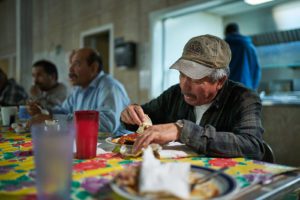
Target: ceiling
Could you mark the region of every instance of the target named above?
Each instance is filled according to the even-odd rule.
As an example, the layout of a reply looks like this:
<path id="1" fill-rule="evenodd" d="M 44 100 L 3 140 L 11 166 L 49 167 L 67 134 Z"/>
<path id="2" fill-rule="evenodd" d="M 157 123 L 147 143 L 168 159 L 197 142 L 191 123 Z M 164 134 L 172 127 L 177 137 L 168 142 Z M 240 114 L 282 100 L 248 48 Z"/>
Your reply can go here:
<path id="1" fill-rule="evenodd" d="M 265 3 L 258 5 L 251 5 L 247 4 L 242 0 L 224 0 L 224 2 L 222 5 L 218 5 L 214 7 L 208 8 L 206 11 L 213 14 L 221 16 L 225 16 L 232 15 L 244 12 L 251 11 L 263 8 L 272 7 L 272 6 L 291 1 L 292 0 L 274 0 L 270 2 Z"/>
<path id="2" fill-rule="evenodd" d="M 216 15 L 224 17 L 225 16 L 236 15 L 234 14 L 244 13 L 249 11 L 253 11 L 264 8 L 272 7 L 276 5 L 283 4 L 295 1 L 296 0 L 273 0 L 273 1 L 258 5 L 253 6 L 253 5 L 246 4 L 243 0 L 224 0 L 224 3 L 221 5 L 219 5 L 206 9 L 206 12 Z M 297 41 L 300 41 L 300 29 L 291 29 L 293 30 L 278 31 L 280 30 L 260 34 L 252 35 L 251 36 L 255 45 L 257 46 L 261 46 L 273 44 L 285 43 Z"/>

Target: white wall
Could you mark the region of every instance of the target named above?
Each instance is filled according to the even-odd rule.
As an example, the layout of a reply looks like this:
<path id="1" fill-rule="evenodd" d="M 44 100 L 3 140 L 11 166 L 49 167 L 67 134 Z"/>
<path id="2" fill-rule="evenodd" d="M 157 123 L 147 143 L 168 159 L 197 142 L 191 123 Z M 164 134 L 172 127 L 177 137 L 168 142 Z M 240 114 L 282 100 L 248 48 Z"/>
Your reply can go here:
<path id="1" fill-rule="evenodd" d="M 168 18 L 163 21 L 163 29 L 162 33 L 164 38 L 162 47 L 163 49 L 162 54 L 162 66 L 158 65 L 152 66 L 159 69 L 163 76 L 162 80 L 157 77 L 157 81 L 162 81 L 161 86 L 163 87 L 156 89 L 160 91 L 155 91 L 156 94 L 158 94 L 169 87 L 179 82 L 179 75 L 178 71 L 174 70 L 170 70 L 169 68 L 176 60 L 180 58 L 183 50 L 184 46 L 189 39 L 193 37 L 205 34 L 210 34 L 222 37 L 223 33 L 223 27 L 222 18 L 218 16 L 203 12 L 197 12 L 184 15 L 181 15 L 177 17 Z"/>

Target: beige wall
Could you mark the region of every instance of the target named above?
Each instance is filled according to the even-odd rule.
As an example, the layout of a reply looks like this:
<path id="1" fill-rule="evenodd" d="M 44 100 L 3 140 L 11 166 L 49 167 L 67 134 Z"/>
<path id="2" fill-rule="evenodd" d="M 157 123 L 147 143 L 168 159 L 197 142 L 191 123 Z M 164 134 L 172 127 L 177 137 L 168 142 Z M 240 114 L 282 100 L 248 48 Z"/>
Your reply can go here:
<path id="1" fill-rule="evenodd" d="M 87 30 L 100 27 L 109 24 L 113 24 L 114 33 L 113 38 L 123 37 L 125 41 L 133 41 L 137 43 L 137 66 L 132 69 L 122 69 L 114 68 L 114 76 L 124 84 L 133 102 L 142 103 L 148 100 L 148 92 L 149 88 L 140 89 L 140 81 L 145 81 L 150 82 L 150 80 L 139 80 L 139 69 L 143 69 L 150 70 L 150 19 L 149 15 L 151 12 L 172 7 L 187 3 L 189 0 L 91 0 L 87 1 L 81 0 L 32 0 L 33 4 L 33 62 L 41 58 L 51 59 L 59 68 L 60 77 L 60 81 L 67 83 L 67 57 L 69 52 L 73 49 L 79 47 L 81 33 Z M 0 0 L 0 26 L 2 31 L 0 31 L 0 57 L 16 52 L 16 0 Z M 31 83 L 27 81 L 24 85 L 27 89 Z M 58 45 L 61 49 L 58 53 L 57 49 Z"/>
<path id="2" fill-rule="evenodd" d="M 150 88 L 146 88 L 140 89 L 140 81 L 145 81 L 150 83 L 150 80 L 139 80 L 139 69 L 150 70 L 150 20 L 149 15 L 151 12 L 179 5 L 188 2 L 187 0 L 93 0 L 85 1 L 83 0 L 33 0 L 33 61 L 41 58 L 52 59 L 55 64 L 60 68 L 61 75 L 60 81 L 67 83 L 67 69 L 67 59 L 64 59 L 73 48 L 79 48 L 80 33 L 91 29 L 100 27 L 107 24 L 113 24 L 114 33 L 113 38 L 123 37 L 125 41 L 133 41 L 137 43 L 137 66 L 132 69 L 122 69 L 114 68 L 114 76 L 124 84 L 128 92 L 132 102 L 142 103 L 148 100 L 148 93 Z M 0 48 L 3 52 L 9 49 L 15 50 L 15 41 L 10 37 L 6 36 L 7 41 L 12 40 L 4 46 L 1 41 Z M 14 10 L 14 1 L 10 0 L 2 0 L 1 4 L 8 6 L 10 10 Z M 6 25 L 13 24 L 15 13 L 9 15 L 6 9 L 0 11 L 3 15 L 12 17 Z M 62 48 L 58 56 L 56 48 L 59 44 Z M 15 33 L 14 29 L 10 27 L 11 32 Z M 0 37 L 1 40 L 5 37 Z"/>
<path id="3" fill-rule="evenodd" d="M 15 54 L 16 48 L 16 4 L 15 0 L 1 0 L 0 3 L 0 58 L 1 58 L 8 55 Z"/>

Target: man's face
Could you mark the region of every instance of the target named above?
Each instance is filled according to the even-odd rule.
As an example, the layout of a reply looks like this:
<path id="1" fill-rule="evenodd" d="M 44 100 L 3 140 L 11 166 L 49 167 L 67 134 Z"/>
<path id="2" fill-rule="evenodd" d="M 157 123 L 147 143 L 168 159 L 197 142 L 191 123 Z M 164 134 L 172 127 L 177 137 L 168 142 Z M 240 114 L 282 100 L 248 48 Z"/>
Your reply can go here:
<path id="1" fill-rule="evenodd" d="M 75 85 L 80 86 L 84 88 L 88 86 L 90 82 L 94 79 L 97 74 L 97 69 L 95 72 L 95 68 L 92 63 L 92 65 L 88 65 L 87 60 L 87 58 L 89 54 L 89 52 L 85 50 L 79 50 L 72 55 L 71 55 L 70 59 L 69 74 L 69 78 L 72 85 Z"/>
<path id="2" fill-rule="evenodd" d="M 43 91 L 47 90 L 53 86 L 51 85 L 55 80 L 55 77 L 52 75 L 47 74 L 43 68 L 38 66 L 32 68 L 32 75 L 34 84 L 36 85 Z"/>
<path id="3" fill-rule="evenodd" d="M 218 92 L 222 87 L 224 82 L 224 80 L 219 80 L 213 83 L 209 77 L 205 77 L 201 79 L 192 79 L 187 76 L 181 72 L 180 73 L 180 85 L 181 91 L 184 96 L 184 99 L 187 104 L 194 106 L 198 106 L 209 103 L 214 99 Z"/>

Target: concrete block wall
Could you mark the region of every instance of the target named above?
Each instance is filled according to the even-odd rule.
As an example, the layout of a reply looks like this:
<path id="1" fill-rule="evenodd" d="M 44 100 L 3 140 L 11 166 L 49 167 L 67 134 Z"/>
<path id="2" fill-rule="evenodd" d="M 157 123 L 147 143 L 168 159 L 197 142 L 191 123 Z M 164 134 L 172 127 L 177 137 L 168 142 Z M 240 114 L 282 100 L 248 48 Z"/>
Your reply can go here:
<path id="1" fill-rule="evenodd" d="M 1 58 L 8 55 L 14 54 L 16 51 L 16 22 L 16 2 L 13 0 L 3 0 L 1 1 L 0 2 L 0 31 L 0 58 Z"/>
<path id="2" fill-rule="evenodd" d="M 138 103 L 142 103 L 149 100 L 148 96 L 150 88 L 150 75 L 151 68 L 150 63 L 150 13 L 156 11 L 184 4 L 192 0 L 91 0 L 87 1 L 81 0 L 32 0 L 33 6 L 32 20 L 33 26 L 33 62 L 39 58 L 51 59 L 59 68 L 60 80 L 68 85 L 67 76 L 67 70 L 68 66 L 67 59 L 69 52 L 73 49 L 79 47 L 80 35 L 84 31 L 103 26 L 109 24 L 113 24 L 114 33 L 113 38 L 123 37 L 125 41 L 132 41 L 137 43 L 137 66 L 132 69 L 122 69 L 114 68 L 114 76 L 123 83 L 128 92 L 132 102 Z M 0 0 L 0 27 L 4 27 L 5 31 L 0 31 L 0 58 L 10 52 L 16 52 L 16 35 L 16 0 Z M 147 72 L 148 76 L 144 76 L 141 80 L 140 70 L 142 69 Z M 145 82 L 149 84 L 142 84 L 148 86 L 148 88 L 141 88 L 141 82 Z M 30 82 L 22 83 L 27 89 L 31 84 Z"/>
<path id="3" fill-rule="evenodd" d="M 113 38 L 123 37 L 125 41 L 132 41 L 137 43 L 137 66 L 132 69 L 124 69 L 114 68 L 114 76 L 123 83 L 133 103 L 142 103 L 149 100 L 148 95 L 150 88 L 140 88 L 141 80 L 150 83 L 150 77 L 140 80 L 140 69 L 151 71 L 150 60 L 150 22 L 149 13 L 155 11 L 188 2 L 185 0 L 121 0 L 93 0 L 85 1 L 63 0 L 34 0 L 33 6 L 34 14 L 33 12 L 34 41 L 33 50 L 35 55 L 42 52 L 53 52 L 57 44 L 61 45 L 66 55 L 73 49 L 79 47 L 80 33 L 84 31 L 102 26 L 108 24 L 113 24 L 114 33 Z M 61 63 L 62 67 L 67 67 L 67 63 Z"/>

